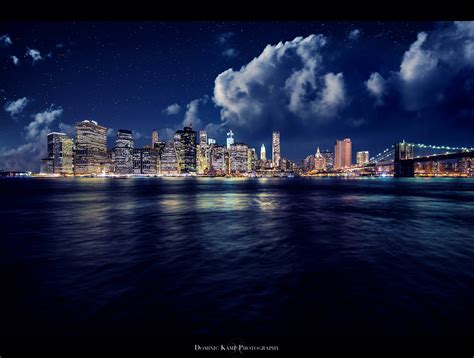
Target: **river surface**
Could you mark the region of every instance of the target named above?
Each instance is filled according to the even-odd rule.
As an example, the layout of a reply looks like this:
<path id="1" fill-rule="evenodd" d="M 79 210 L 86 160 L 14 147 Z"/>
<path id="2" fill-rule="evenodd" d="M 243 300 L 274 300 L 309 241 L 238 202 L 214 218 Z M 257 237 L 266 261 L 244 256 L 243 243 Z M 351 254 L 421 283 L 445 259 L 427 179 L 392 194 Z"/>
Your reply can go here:
<path id="1" fill-rule="evenodd" d="M 449 178 L 285 178 L 228 179 L 224 178 L 48 179 L 0 179 L 1 219 L 0 251 L 0 335 L 113 335 L 348 335 L 403 335 L 474 334 L 474 180 Z"/>

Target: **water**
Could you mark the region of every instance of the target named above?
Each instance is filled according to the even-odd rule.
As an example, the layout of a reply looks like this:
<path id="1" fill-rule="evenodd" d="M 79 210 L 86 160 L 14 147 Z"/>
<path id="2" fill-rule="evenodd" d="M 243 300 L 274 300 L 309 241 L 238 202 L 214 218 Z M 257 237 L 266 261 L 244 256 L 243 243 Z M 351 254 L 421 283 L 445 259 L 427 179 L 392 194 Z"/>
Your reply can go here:
<path id="1" fill-rule="evenodd" d="M 188 178 L 111 179 L 5 179 L 0 181 L 1 216 L 0 261 L 0 334 L 5 335 L 85 334 L 196 335 L 257 335 L 474 334 L 474 181 L 468 179 L 388 178 L 341 179 L 337 178 L 249 179 Z"/>

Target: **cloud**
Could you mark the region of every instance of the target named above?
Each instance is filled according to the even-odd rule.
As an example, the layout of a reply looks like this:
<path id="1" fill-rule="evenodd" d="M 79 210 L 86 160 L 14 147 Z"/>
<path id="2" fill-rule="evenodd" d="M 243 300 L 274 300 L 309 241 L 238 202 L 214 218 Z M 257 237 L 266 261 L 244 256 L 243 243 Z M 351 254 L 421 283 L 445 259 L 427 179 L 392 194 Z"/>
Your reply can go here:
<path id="1" fill-rule="evenodd" d="M 137 140 L 143 137 L 143 134 L 141 132 L 134 130 L 132 130 L 132 135 L 135 141 L 136 140 Z"/>
<path id="2" fill-rule="evenodd" d="M 202 121 L 200 117 L 199 111 L 199 107 L 207 103 L 210 97 L 206 95 L 201 98 L 195 99 L 189 102 L 186 106 L 186 110 L 183 121 L 179 123 L 173 127 L 169 127 L 159 130 L 160 136 L 163 140 L 172 140 L 175 133 L 178 129 L 183 129 L 183 127 L 190 126 L 195 130 L 198 130 L 202 128 Z"/>
<path id="3" fill-rule="evenodd" d="M 411 45 L 409 50 L 405 52 L 400 68 L 400 75 L 402 79 L 407 82 L 415 81 L 426 76 L 435 69 L 438 62 L 438 60 L 435 55 L 431 53 L 431 51 L 422 49 L 422 45 L 426 40 L 427 34 L 423 32 L 419 33 L 416 41 Z"/>
<path id="4" fill-rule="evenodd" d="M 13 64 L 18 66 L 19 64 L 19 60 L 16 56 L 12 55 L 14 56 L 10 56 L 12 60 Z"/>
<path id="5" fill-rule="evenodd" d="M 42 112 L 33 115 L 34 120 L 28 124 L 25 128 L 26 132 L 26 139 L 35 139 L 39 135 L 42 130 L 46 129 L 50 130 L 48 126 L 62 115 L 63 109 L 61 108 L 54 109 L 52 105 L 50 108 Z"/>
<path id="6" fill-rule="evenodd" d="M 179 104 L 175 103 L 170 105 L 165 109 L 162 111 L 164 112 L 168 115 L 174 115 L 178 114 L 181 110 L 181 108 Z"/>
<path id="7" fill-rule="evenodd" d="M 8 37 L 10 36 L 6 34 L 1 36 L 0 37 L 0 45 L 5 47 L 8 46 L 12 45 L 12 42 L 10 37 Z"/>
<path id="8" fill-rule="evenodd" d="M 26 54 L 26 55 L 31 57 L 34 63 L 38 61 L 43 59 L 43 58 L 40 53 L 41 52 L 35 49 L 32 49 L 28 48 Z"/>
<path id="9" fill-rule="evenodd" d="M 114 128 L 108 128 L 107 131 L 106 135 L 108 136 L 106 137 L 113 137 L 115 136 L 115 132 Z"/>
<path id="10" fill-rule="evenodd" d="M 222 51 L 222 55 L 226 57 L 231 58 L 236 57 L 238 53 L 236 49 L 232 48 L 229 48 Z"/>
<path id="11" fill-rule="evenodd" d="M 204 98 L 196 99 L 187 104 L 186 108 L 187 110 L 185 114 L 185 117 L 182 123 L 183 127 L 187 126 L 191 126 L 196 129 L 200 127 L 202 122 L 200 118 L 199 117 L 199 105 L 207 103 L 208 99 L 208 95 L 203 97 Z"/>
<path id="12" fill-rule="evenodd" d="M 60 131 L 66 133 L 69 137 L 73 137 L 75 134 L 75 126 L 73 125 L 71 125 L 61 122 L 60 121 L 59 126 Z"/>
<path id="13" fill-rule="evenodd" d="M 382 99 L 386 91 L 386 80 L 377 72 L 375 72 L 370 75 L 369 79 L 365 82 L 365 85 L 368 91 L 372 96 L 376 98 L 377 102 L 377 104 L 382 104 Z"/>
<path id="14" fill-rule="evenodd" d="M 12 117 L 22 112 L 23 110 L 29 102 L 29 100 L 25 97 L 21 98 L 20 98 L 15 101 L 11 101 L 7 103 L 4 107 L 5 111 L 9 113 Z"/>
<path id="15" fill-rule="evenodd" d="M 7 170 L 21 170 L 38 171 L 41 159 L 47 155 L 47 134 L 51 132 L 49 125 L 60 117 L 63 109 L 50 107 L 49 109 L 41 113 L 37 113 L 33 116 L 33 120 L 29 125 L 25 127 L 25 138 L 28 142 L 16 148 L 10 149 L 4 148 L 0 148 L 0 168 Z"/>
<path id="16" fill-rule="evenodd" d="M 228 126 L 255 131 L 259 128 L 280 128 L 285 126 L 290 128 L 305 121 L 309 123 L 325 123 L 336 117 L 341 109 L 345 106 L 346 98 L 343 73 L 334 73 L 327 70 L 329 64 L 323 65 L 323 49 L 328 40 L 322 35 L 311 35 L 307 37 L 298 37 L 291 41 L 274 45 L 267 45 L 261 54 L 238 70 L 229 69 L 219 74 L 215 80 L 214 95 L 213 99 L 216 105 L 221 108 L 221 121 Z"/>
<path id="17" fill-rule="evenodd" d="M 226 44 L 229 40 L 230 38 L 234 36 L 234 33 L 232 32 L 224 32 L 226 33 L 222 33 L 218 35 L 217 36 L 217 40 L 218 44 L 222 45 Z"/>
<path id="18" fill-rule="evenodd" d="M 353 29 L 355 30 L 350 31 L 348 35 L 348 38 L 351 40 L 356 40 L 360 37 L 361 33 L 362 32 L 358 29 Z"/>

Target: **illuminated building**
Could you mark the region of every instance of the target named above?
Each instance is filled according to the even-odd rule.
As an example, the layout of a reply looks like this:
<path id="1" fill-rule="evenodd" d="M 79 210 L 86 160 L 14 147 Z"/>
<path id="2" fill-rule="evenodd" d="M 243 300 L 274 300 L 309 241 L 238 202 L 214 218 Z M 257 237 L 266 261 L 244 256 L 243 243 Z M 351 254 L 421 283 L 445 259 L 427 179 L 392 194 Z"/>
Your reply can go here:
<path id="1" fill-rule="evenodd" d="M 338 169 L 349 168 L 352 163 L 352 148 L 351 139 L 347 138 L 343 140 L 336 140 L 335 147 L 334 165 L 334 169 Z"/>
<path id="2" fill-rule="evenodd" d="M 326 162 L 325 157 L 321 155 L 319 147 L 317 147 L 317 150 L 314 159 L 314 169 L 319 171 L 326 170 Z"/>
<path id="3" fill-rule="evenodd" d="M 53 174 L 54 172 L 53 159 L 51 158 L 43 158 L 41 161 L 40 173 L 43 174 Z"/>
<path id="4" fill-rule="evenodd" d="M 200 174 L 204 174 L 208 170 L 209 156 L 207 141 L 207 132 L 205 131 L 200 131 L 199 134 L 199 143 L 197 149 L 197 173 Z"/>
<path id="5" fill-rule="evenodd" d="M 266 161 L 266 153 L 264 144 L 261 145 L 260 160 L 262 161 Z"/>
<path id="6" fill-rule="evenodd" d="M 101 174 L 104 168 L 104 164 L 107 160 L 107 128 L 99 125 L 94 121 L 84 120 L 84 121 L 76 123 L 76 149 L 74 159 L 74 174 L 78 175 L 89 174 Z"/>
<path id="7" fill-rule="evenodd" d="M 216 140 L 211 138 L 208 138 L 208 145 L 211 145 L 216 144 Z"/>
<path id="8" fill-rule="evenodd" d="M 52 166 L 47 165 L 47 172 L 51 173 L 64 175 L 68 174 L 69 175 L 73 174 L 73 158 L 74 148 L 73 139 L 69 138 L 65 133 L 54 132 L 47 134 L 48 159 L 52 159 Z"/>
<path id="9" fill-rule="evenodd" d="M 230 145 L 229 154 L 229 168 L 230 174 L 242 174 L 248 172 L 248 145 L 243 143 L 234 143 Z"/>
<path id="10" fill-rule="evenodd" d="M 332 170 L 334 166 L 334 154 L 332 151 L 328 150 L 325 150 L 321 152 L 321 155 L 325 158 L 326 166 L 326 170 Z"/>
<path id="11" fill-rule="evenodd" d="M 273 167 L 275 168 L 279 168 L 280 164 L 281 157 L 280 142 L 280 132 L 273 132 L 272 135 L 272 159 Z"/>
<path id="12" fill-rule="evenodd" d="M 189 173 L 196 172 L 196 164 L 197 160 L 196 149 L 196 139 L 197 133 L 190 127 L 184 127 L 184 129 L 176 131 L 174 138 L 176 152 L 178 156 L 178 161 L 180 168 L 180 173 Z"/>
<path id="13" fill-rule="evenodd" d="M 133 154 L 134 142 L 133 138 L 132 131 L 128 130 L 120 129 L 117 131 L 117 135 L 115 149 L 115 160 L 116 168 L 115 172 L 118 174 L 133 174 L 134 170 L 133 165 Z"/>
<path id="14" fill-rule="evenodd" d="M 211 149 L 210 155 L 211 161 L 210 159 L 211 168 L 212 172 L 217 175 L 222 175 L 226 174 L 226 147 L 222 145 L 213 145 Z"/>
<path id="15" fill-rule="evenodd" d="M 233 134 L 232 130 L 229 130 L 227 133 L 227 137 L 226 141 L 227 149 L 230 149 L 230 147 L 233 143 L 234 145 L 234 137 L 233 139 L 234 134 Z"/>
<path id="16" fill-rule="evenodd" d="M 367 151 L 360 151 L 356 153 L 356 163 L 359 164 L 364 164 L 369 162 L 369 152 Z"/>
<path id="17" fill-rule="evenodd" d="M 133 173 L 135 174 L 150 175 L 154 175 L 158 174 L 158 149 L 145 147 L 146 148 L 133 148 Z"/>
<path id="18" fill-rule="evenodd" d="M 303 161 L 303 170 L 306 171 L 310 171 L 315 169 L 315 159 L 314 155 L 308 155 Z"/>
<path id="19" fill-rule="evenodd" d="M 177 152 L 175 147 L 176 141 L 170 141 L 166 142 L 161 152 L 160 161 L 160 168 L 161 174 L 166 175 L 173 175 L 180 174 L 180 167 L 178 161 L 178 157 Z"/>
<path id="20" fill-rule="evenodd" d="M 249 148 L 248 151 L 248 157 L 247 155 L 248 164 L 247 162 L 248 168 L 248 172 L 253 172 L 257 169 L 256 168 L 257 157 L 255 148 Z"/>
<path id="21" fill-rule="evenodd" d="M 152 148 L 156 148 L 156 147 L 158 144 L 159 140 L 158 133 L 156 129 L 153 129 L 152 134 Z"/>

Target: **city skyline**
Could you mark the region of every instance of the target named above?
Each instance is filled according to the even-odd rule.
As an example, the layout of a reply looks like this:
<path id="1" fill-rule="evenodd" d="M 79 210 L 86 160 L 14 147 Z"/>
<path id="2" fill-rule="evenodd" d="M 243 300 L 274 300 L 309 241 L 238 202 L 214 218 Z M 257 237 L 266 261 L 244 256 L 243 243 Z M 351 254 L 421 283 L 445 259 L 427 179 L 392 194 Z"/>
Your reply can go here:
<path id="1" fill-rule="evenodd" d="M 272 138 L 266 134 L 276 131 L 284 133 L 280 151 L 297 163 L 319 146 L 322 150 L 332 148 L 335 139 L 351 138 L 355 146 L 352 151 L 380 152 L 388 145 L 404 139 L 414 142 L 472 146 L 471 133 L 474 128 L 472 114 L 474 22 L 203 22 L 90 22 L 30 23 L 28 29 L 21 23 L 0 24 L 0 69 L 3 80 L 0 86 L 0 168 L 7 170 L 39 170 L 37 162 L 47 154 L 43 144 L 48 132 L 63 132 L 71 136 L 76 121 L 89 120 L 98 122 L 108 129 L 109 147 L 118 128 L 131 128 L 137 145 L 142 146 L 151 141 L 151 129 L 156 129 L 161 139 L 169 141 L 178 129 L 190 125 L 197 131 L 206 130 L 209 136 L 222 143 L 229 129 L 233 131 L 237 142 L 243 140 L 254 148 L 265 145 L 268 157 L 272 156 Z"/>

